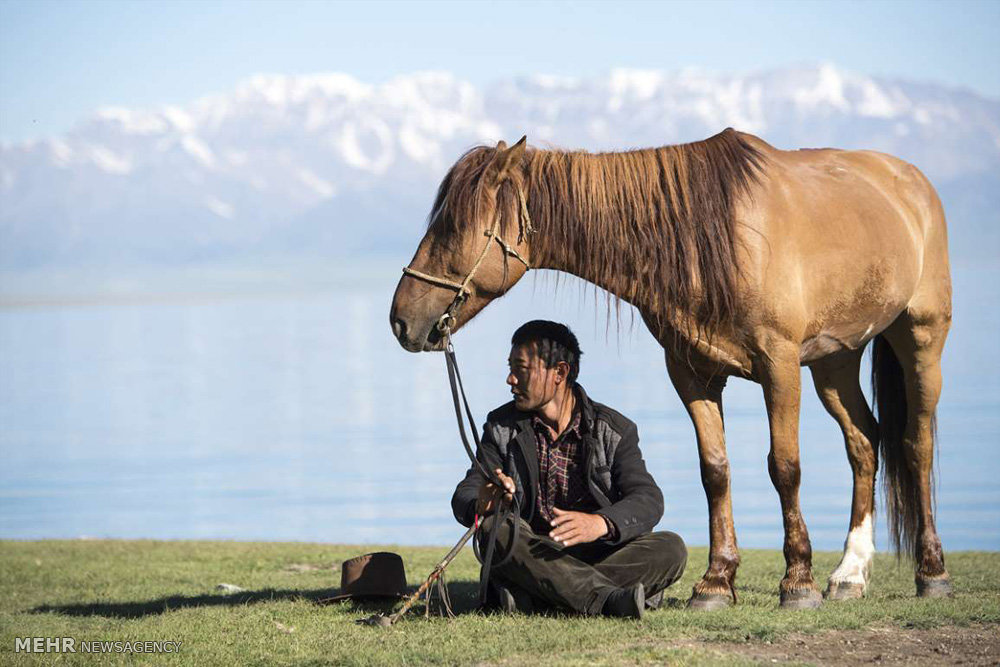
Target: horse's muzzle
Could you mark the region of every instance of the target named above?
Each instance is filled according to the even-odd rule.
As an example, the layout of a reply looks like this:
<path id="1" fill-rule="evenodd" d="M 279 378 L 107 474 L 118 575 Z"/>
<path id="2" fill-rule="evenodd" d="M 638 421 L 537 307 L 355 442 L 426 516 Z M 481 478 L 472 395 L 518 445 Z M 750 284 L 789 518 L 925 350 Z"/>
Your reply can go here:
<path id="1" fill-rule="evenodd" d="M 444 349 L 444 340 L 439 331 L 433 326 L 429 326 L 425 332 L 416 333 L 402 318 L 393 318 L 390 323 L 393 334 L 402 347 L 409 352 L 440 351 Z"/>

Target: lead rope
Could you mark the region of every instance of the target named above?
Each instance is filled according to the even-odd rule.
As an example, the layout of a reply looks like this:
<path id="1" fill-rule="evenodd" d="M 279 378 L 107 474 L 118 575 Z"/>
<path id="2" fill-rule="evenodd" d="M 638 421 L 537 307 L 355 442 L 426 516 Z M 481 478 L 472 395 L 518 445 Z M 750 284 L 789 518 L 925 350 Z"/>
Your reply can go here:
<path id="1" fill-rule="evenodd" d="M 481 553 L 481 548 L 477 539 L 473 539 L 473 550 L 481 565 L 479 599 L 481 605 L 485 603 L 489 584 L 489 576 L 491 569 L 502 565 L 509 560 L 520 531 L 520 502 L 515 493 L 510 504 L 505 507 L 499 501 L 491 529 L 488 534 L 485 554 Z M 502 500 L 503 483 L 491 472 L 487 470 L 475 455 L 469 442 L 464 423 L 467 418 L 478 452 L 481 444 L 476 425 L 466 396 L 450 334 L 450 328 L 445 326 L 442 331 L 445 341 L 445 355 L 450 385 L 459 431 L 464 448 L 470 460 L 483 478 L 497 486 Z M 512 533 L 504 556 L 494 563 L 494 557 L 497 539 L 500 527 L 509 520 L 512 524 Z M 465 419 L 461 412 L 464 405 Z"/>

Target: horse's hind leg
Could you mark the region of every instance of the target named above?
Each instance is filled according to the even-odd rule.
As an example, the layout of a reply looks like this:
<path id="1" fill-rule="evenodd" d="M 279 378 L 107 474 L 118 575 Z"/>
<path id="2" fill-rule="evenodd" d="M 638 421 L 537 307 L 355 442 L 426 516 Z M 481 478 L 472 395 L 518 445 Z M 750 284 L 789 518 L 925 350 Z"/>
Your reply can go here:
<path id="1" fill-rule="evenodd" d="M 694 587 L 688 608 L 699 610 L 712 610 L 726 607 L 735 602 L 734 583 L 740 560 L 733 519 L 729 479 L 729 467 L 724 434 L 722 403 L 722 393 L 726 378 L 718 376 L 708 379 L 701 377 L 688 366 L 685 360 L 673 358 L 668 352 L 667 367 L 672 381 L 693 422 L 696 431 L 702 481 L 708 501 L 710 536 L 710 548 L 708 568 L 702 578 Z"/>
<path id="2" fill-rule="evenodd" d="M 841 427 L 853 475 L 853 496 L 849 531 L 844 547 L 842 559 L 829 578 L 826 595 L 830 599 L 862 598 L 867 588 L 872 560 L 875 551 L 873 535 L 874 489 L 877 464 L 877 426 L 859 384 L 860 365 L 863 349 L 833 355 L 814 363 L 810 368 L 818 395 L 825 408 Z"/>
<path id="3" fill-rule="evenodd" d="M 942 385 L 940 361 L 950 322 L 950 307 L 927 308 L 913 302 L 882 334 L 888 342 L 902 371 L 906 401 L 905 427 L 898 445 L 887 433 L 880 395 L 880 426 L 884 456 L 890 457 L 894 448 L 904 465 L 893 466 L 888 458 L 884 466 L 887 483 L 897 498 L 894 510 L 902 545 L 911 547 L 916 566 L 915 581 L 918 595 L 934 597 L 952 594 L 950 578 L 945 568 L 943 550 L 936 529 L 933 512 L 932 470 L 934 451 L 934 416 Z"/>

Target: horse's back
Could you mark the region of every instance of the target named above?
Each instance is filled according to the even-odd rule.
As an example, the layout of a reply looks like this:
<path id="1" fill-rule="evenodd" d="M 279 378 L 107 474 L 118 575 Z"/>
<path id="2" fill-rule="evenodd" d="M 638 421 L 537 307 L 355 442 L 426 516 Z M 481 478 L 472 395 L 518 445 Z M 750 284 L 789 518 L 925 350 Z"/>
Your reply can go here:
<path id="1" fill-rule="evenodd" d="M 795 206 L 806 218 L 799 222 L 802 229 L 801 222 L 816 221 L 814 227 L 822 227 L 833 234 L 837 230 L 824 226 L 831 215 L 843 219 L 847 216 L 865 220 L 901 224 L 920 239 L 928 239 L 944 226 L 944 218 L 935 189 L 917 167 L 895 156 L 872 150 L 850 150 L 834 148 L 805 148 L 794 150 L 781 150 L 752 135 L 740 133 L 749 143 L 765 154 L 765 196 L 777 194 L 767 184 L 786 192 L 785 203 Z"/>

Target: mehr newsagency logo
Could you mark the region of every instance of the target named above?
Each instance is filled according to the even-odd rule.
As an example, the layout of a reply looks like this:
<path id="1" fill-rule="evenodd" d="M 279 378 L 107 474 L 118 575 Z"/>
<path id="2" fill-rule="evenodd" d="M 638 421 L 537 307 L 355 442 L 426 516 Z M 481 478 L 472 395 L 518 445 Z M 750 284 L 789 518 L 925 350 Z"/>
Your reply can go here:
<path id="1" fill-rule="evenodd" d="M 179 652 L 182 641 L 126 640 L 87 640 L 79 641 L 71 637 L 17 637 L 15 641 L 15 653 L 90 653 L 95 654 L 118 653 L 174 653 Z"/>

